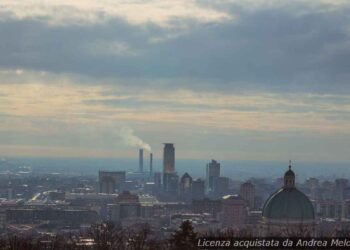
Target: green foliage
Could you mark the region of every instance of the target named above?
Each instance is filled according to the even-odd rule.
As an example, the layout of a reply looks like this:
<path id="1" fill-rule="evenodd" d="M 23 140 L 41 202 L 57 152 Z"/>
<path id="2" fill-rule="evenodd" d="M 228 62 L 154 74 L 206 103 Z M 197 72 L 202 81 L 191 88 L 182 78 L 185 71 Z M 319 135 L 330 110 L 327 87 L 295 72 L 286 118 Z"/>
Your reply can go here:
<path id="1" fill-rule="evenodd" d="M 169 240 L 170 245 L 170 249 L 174 250 L 193 249 L 197 249 L 197 233 L 195 233 L 191 222 L 187 220 L 181 224 L 180 228 L 176 232 L 172 234 L 171 238 Z"/>

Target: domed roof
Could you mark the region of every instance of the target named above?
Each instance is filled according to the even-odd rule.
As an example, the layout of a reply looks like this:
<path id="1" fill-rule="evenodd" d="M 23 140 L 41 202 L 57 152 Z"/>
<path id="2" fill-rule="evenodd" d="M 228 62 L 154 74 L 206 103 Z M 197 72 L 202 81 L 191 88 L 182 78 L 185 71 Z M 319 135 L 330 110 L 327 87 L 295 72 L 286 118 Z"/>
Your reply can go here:
<path id="1" fill-rule="evenodd" d="M 281 220 L 295 220 L 299 221 L 312 220 L 314 219 L 314 210 L 313 206 L 308 197 L 296 188 L 282 188 L 271 196 L 266 202 L 263 209 L 263 217 L 268 219 Z"/>
<path id="2" fill-rule="evenodd" d="M 300 191 L 295 187 L 295 175 L 291 168 L 291 161 L 289 167 L 284 176 L 284 186 L 279 190 L 270 196 L 266 202 L 263 209 L 263 217 L 268 219 L 281 220 L 292 220 L 296 221 L 313 220 L 314 218 L 314 209 L 312 204 L 306 195 Z"/>

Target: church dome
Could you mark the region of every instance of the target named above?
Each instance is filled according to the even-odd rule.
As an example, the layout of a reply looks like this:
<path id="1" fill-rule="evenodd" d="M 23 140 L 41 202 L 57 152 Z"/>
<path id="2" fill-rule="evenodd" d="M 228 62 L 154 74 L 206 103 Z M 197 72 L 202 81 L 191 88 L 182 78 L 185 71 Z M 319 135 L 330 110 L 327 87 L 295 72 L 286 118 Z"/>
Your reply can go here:
<path id="1" fill-rule="evenodd" d="M 279 220 L 288 220 L 299 221 L 314 220 L 314 210 L 313 206 L 308 197 L 296 188 L 282 188 L 271 196 L 266 202 L 263 209 L 263 217 L 268 219 Z"/>
<path id="2" fill-rule="evenodd" d="M 266 202 L 263 209 L 263 217 L 267 219 L 289 221 L 297 221 L 314 220 L 314 209 L 312 204 L 306 195 L 300 191 L 295 187 L 295 175 L 291 168 L 291 162 L 289 168 L 286 172 L 284 176 L 284 186 L 279 190 L 270 196 Z"/>

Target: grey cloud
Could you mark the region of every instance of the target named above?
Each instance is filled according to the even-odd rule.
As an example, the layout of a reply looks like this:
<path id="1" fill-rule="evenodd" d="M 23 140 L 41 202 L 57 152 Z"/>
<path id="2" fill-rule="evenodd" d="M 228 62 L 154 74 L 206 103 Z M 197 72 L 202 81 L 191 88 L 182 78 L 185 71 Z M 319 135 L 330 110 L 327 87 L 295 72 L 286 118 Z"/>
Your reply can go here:
<path id="1" fill-rule="evenodd" d="M 113 82 L 122 79 L 125 83 L 141 86 L 160 79 L 165 79 L 162 84 L 154 87 L 186 88 L 224 91 L 228 89 L 256 89 L 271 90 L 279 92 L 298 91 L 330 93 L 348 93 L 350 89 L 349 83 L 350 77 L 350 47 L 348 47 L 350 18 L 348 14 L 350 8 L 339 8 L 320 11 L 316 9 L 306 9 L 304 14 L 297 14 L 305 7 L 298 3 L 290 5 L 248 11 L 233 5 L 230 10 L 237 18 L 227 22 L 212 24 L 199 24 L 192 20 L 174 20 L 174 22 L 182 22 L 187 28 L 181 31 L 162 28 L 149 23 L 142 26 L 132 26 L 120 19 L 114 19 L 107 23 L 82 27 L 78 26 L 53 27 L 33 20 L 14 21 L 16 20 L 0 21 L 0 33 L 5 35 L 0 38 L 0 67 L 5 68 L 20 68 L 49 71 L 56 73 L 72 73 L 98 79 L 105 78 Z M 127 44 L 129 51 L 138 51 L 138 56 L 109 54 L 108 53 L 92 54 L 85 51 L 88 45 L 101 40 L 112 43 L 116 42 Z M 164 42 L 152 43 L 152 38 L 164 38 Z M 182 34 L 168 39 L 168 37 L 177 32 Z"/>
<path id="2" fill-rule="evenodd" d="M 271 99 L 272 103 L 268 104 L 261 103 L 241 104 L 236 104 L 233 99 L 231 103 L 222 104 L 200 103 L 196 104 L 188 103 L 184 103 L 180 101 L 166 100 L 144 100 L 132 97 L 124 98 L 109 99 L 107 100 L 93 99 L 85 101 L 86 104 L 91 105 L 102 105 L 123 108 L 151 110 L 159 110 L 164 109 L 169 110 L 184 111 L 188 110 L 189 111 L 200 110 L 211 111 L 219 109 L 224 109 L 230 111 L 235 111 L 248 113 L 249 112 L 276 113 L 296 113 L 303 114 L 307 113 L 312 114 L 316 113 L 329 120 L 337 120 L 350 121 L 349 110 L 347 98 L 342 98 L 342 96 L 338 95 L 339 102 L 335 97 L 322 98 L 322 96 L 306 97 L 304 95 L 302 99 L 295 103 L 292 101 L 288 102 L 280 102 L 283 100 Z M 298 96 L 294 95 L 284 95 L 280 97 L 292 100 Z"/>

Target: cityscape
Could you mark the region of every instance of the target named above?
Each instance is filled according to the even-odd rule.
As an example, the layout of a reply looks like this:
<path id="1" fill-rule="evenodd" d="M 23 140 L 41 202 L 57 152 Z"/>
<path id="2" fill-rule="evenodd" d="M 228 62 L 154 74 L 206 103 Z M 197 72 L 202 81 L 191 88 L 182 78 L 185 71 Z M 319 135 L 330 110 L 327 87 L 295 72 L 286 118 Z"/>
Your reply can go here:
<path id="1" fill-rule="evenodd" d="M 73 0 L 0 0 L 0 250 L 174 250 L 219 249 L 350 249 L 350 0 L 301 0 L 291 1 L 269 0 Z"/>
<path id="2" fill-rule="evenodd" d="M 120 230 L 124 229 L 143 230 L 146 226 L 149 231 L 148 238 L 165 244 L 184 222 L 189 222 L 197 235 L 224 235 L 254 237 L 332 237 L 349 235 L 350 223 L 350 187 L 349 180 L 345 178 L 322 180 L 311 177 L 299 183 L 290 161 L 280 168 L 280 178 L 251 178 L 237 182 L 228 176 L 222 176 L 221 172 L 224 167 L 215 159 L 210 160 L 203 168 L 202 178 L 195 178 L 186 173 L 179 175 L 176 170 L 175 143 L 163 143 L 162 171 L 153 167 L 153 155 L 140 147 L 138 154 L 138 169 L 134 171 L 106 171 L 101 169 L 94 175 L 72 175 L 58 172 L 40 175 L 33 173 L 30 166 L 20 166 L 16 169 L 9 160 L 1 159 L 1 178 L 2 182 L 0 208 L 1 235 L 14 235 L 25 238 L 32 237 L 39 240 L 47 247 L 54 242 L 58 235 L 73 236 L 74 247 L 94 247 L 97 241 L 89 232 L 94 226 L 111 225 Z"/>

